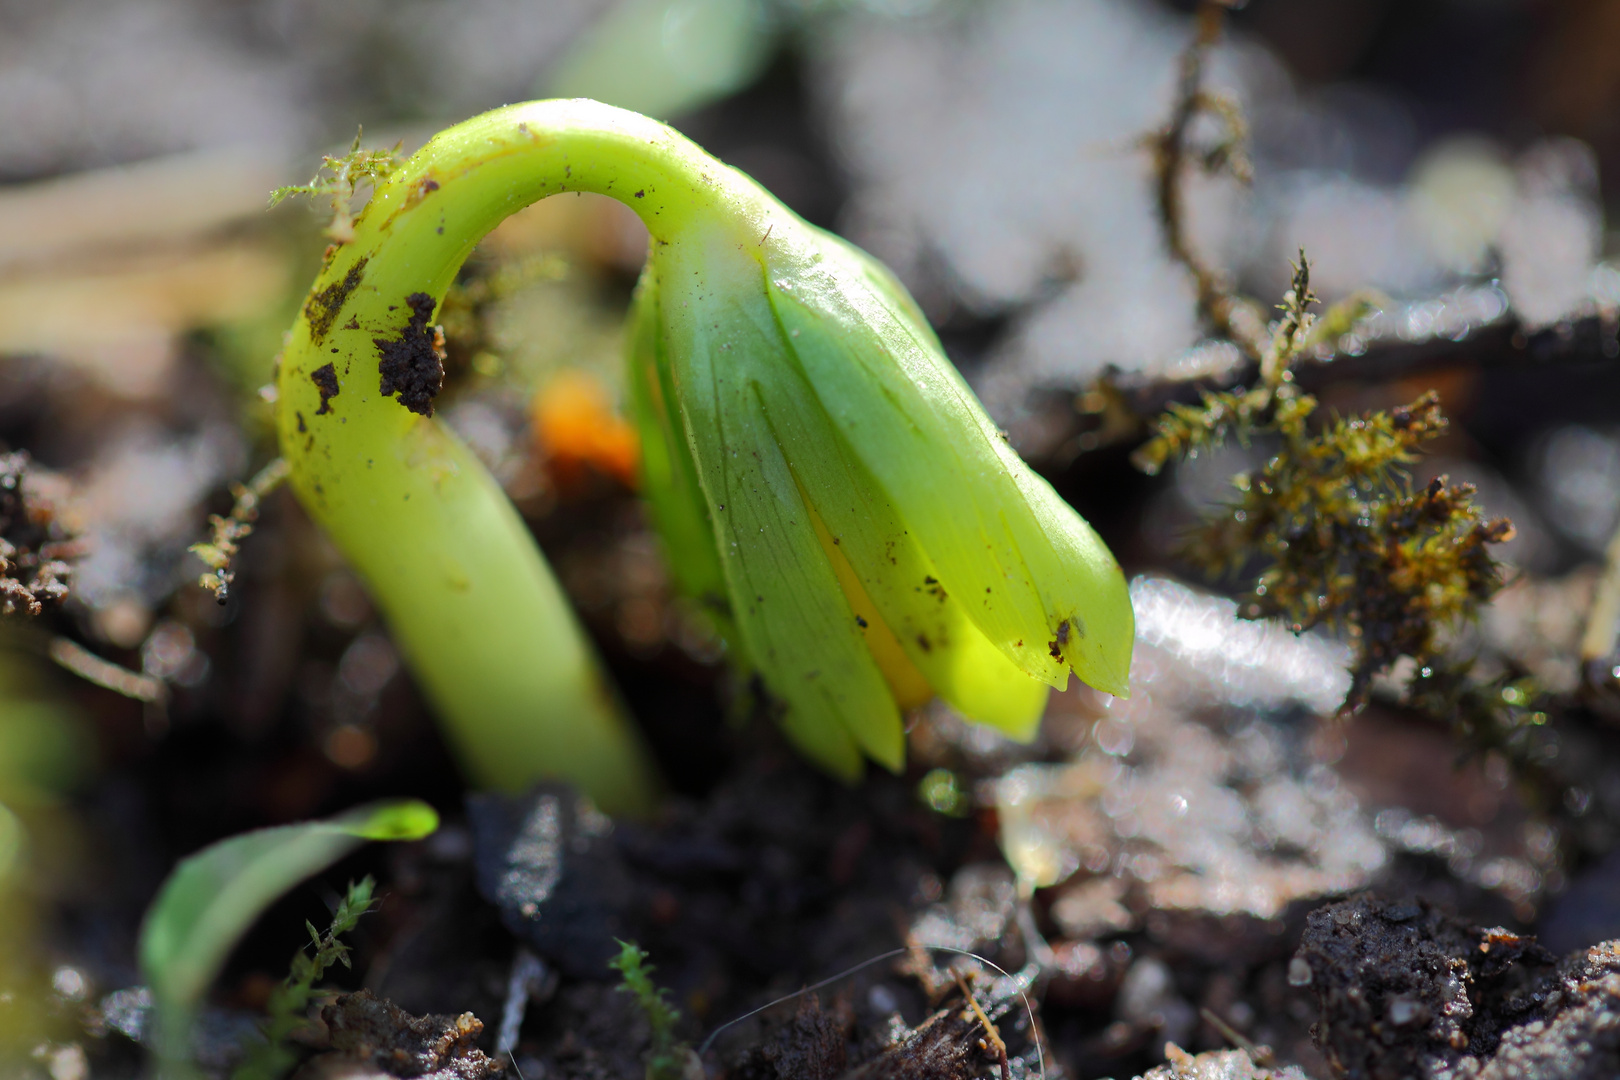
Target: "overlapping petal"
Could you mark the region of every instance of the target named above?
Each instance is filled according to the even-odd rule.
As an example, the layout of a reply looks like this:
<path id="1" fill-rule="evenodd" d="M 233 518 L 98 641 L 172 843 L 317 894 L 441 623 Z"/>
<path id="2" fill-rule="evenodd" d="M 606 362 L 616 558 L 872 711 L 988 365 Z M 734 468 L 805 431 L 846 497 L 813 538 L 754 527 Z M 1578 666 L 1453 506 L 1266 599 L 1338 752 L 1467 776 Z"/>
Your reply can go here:
<path id="1" fill-rule="evenodd" d="M 880 265 L 839 239 L 806 228 L 771 247 L 767 288 L 801 370 L 850 450 L 867 468 L 934 565 L 946 592 L 960 597 L 975 626 L 1022 671 L 1062 689 L 1070 666 L 1089 684 L 1115 694 L 1126 694 L 1133 625 L 1123 573 L 1099 537 L 1005 443 L 896 282 Z"/>
<path id="2" fill-rule="evenodd" d="M 855 615 L 817 538 L 811 516 L 763 404 L 783 375 L 779 331 L 763 289 L 757 283 L 757 263 L 693 245 L 661 251 L 649 273 L 664 350 L 662 358 L 678 404 L 685 439 L 711 521 L 738 642 L 770 692 L 784 707 L 780 722 L 805 751 L 839 775 L 858 775 L 862 754 L 897 769 L 904 753 L 900 713 L 881 672 L 858 631 Z M 719 285 L 727 270 L 749 277 L 752 265 L 753 288 Z M 697 282 L 676 305 L 669 283 L 690 278 Z"/>
<path id="3" fill-rule="evenodd" d="M 1034 736 L 1049 686 L 1064 687 L 1071 667 L 1094 687 L 1124 693 L 1133 629 L 1123 574 L 1095 533 L 1005 445 L 908 296 L 882 266 L 836 238 L 779 215 L 756 244 L 723 229 L 654 248 L 638 295 L 632 348 L 635 407 L 645 438 L 648 495 L 682 586 L 705 600 L 721 589 L 727 604 L 715 603 L 743 666 L 757 673 L 792 739 L 839 775 L 857 774 L 862 754 L 897 769 L 904 755 L 899 711 L 936 693 L 968 716 L 1024 739 Z"/>

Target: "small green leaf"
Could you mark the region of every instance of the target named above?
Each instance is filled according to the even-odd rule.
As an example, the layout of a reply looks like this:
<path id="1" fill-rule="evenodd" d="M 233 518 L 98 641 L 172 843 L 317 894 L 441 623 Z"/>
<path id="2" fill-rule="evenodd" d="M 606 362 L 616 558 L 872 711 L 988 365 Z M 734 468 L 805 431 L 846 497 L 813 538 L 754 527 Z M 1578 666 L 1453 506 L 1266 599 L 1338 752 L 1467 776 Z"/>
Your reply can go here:
<path id="1" fill-rule="evenodd" d="M 190 1027 L 195 1008 L 238 940 L 266 908 L 302 881 L 328 867 L 367 840 L 417 839 L 432 833 L 439 823 L 435 810 L 417 800 L 371 803 L 330 819 L 257 830 L 222 840 L 183 860 L 169 876 L 147 912 L 140 936 L 139 959 L 157 1005 L 159 1052 L 171 1068 L 181 1068 L 188 1051 Z"/>
<path id="2" fill-rule="evenodd" d="M 360 838 L 370 840 L 416 840 L 431 834 L 437 829 L 439 822 L 438 813 L 430 806 L 417 800 L 403 800 L 371 804 L 351 811 L 330 821 Z"/>

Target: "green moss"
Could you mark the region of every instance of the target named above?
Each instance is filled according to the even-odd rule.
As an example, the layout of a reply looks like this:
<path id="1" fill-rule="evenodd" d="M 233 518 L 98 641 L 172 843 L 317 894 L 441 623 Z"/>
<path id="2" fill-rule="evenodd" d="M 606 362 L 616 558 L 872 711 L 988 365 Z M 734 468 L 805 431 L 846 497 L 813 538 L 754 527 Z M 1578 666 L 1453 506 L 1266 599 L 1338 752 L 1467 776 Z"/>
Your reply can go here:
<path id="1" fill-rule="evenodd" d="M 351 205 L 358 188 L 363 184 L 376 188 L 386 182 L 400 163 L 400 142 L 390 149 L 361 148 L 363 129 L 358 131 L 348 153 L 339 157 L 323 156 L 322 165 L 307 184 L 279 187 L 270 194 L 269 206 L 273 208 L 289 197 L 297 195 L 329 199 L 333 217 L 327 229 L 328 236 L 342 244 L 353 238 L 354 217 Z"/>
<path id="2" fill-rule="evenodd" d="M 334 963 L 350 968 L 349 949 L 339 938 L 355 930 L 361 916 L 372 908 L 374 881 L 368 876 L 357 883 L 351 882 L 327 930 L 323 934 L 312 924 L 305 922 L 315 952 L 300 949 L 294 956 L 289 974 L 271 995 L 267 1008 L 268 1017 L 262 1028 L 266 1041 L 255 1044 L 245 1061 L 233 1074 L 233 1080 L 280 1080 L 297 1061 L 297 1052 L 287 1044 L 288 1037 L 306 1022 L 309 1005 L 315 994 L 315 984 Z"/>
<path id="3" fill-rule="evenodd" d="M 683 1080 L 688 1062 L 693 1056 L 691 1049 L 676 1037 L 674 1030 L 681 1014 L 666 1001 L 667 991 L 656 986 L 650 977 L 655 967 L 645 963 L 648 954 L 632 942 L 618 941 L 622 953 L 609 963 L 609 967 L 620 974 L 622 980 L 618 989 L 633 996 L 647 1020 L 651 1032 L 650 1047 L 644 1056 L 647 1080 Z"/>
<path id="4" fill-rule="evenodd" d="M 1407 406 L 1349 417 L 1320 418 L 1316 398 L 1293 385 L 1290 364 L 1316 340 L 1308 266 L 1302 255 L 1261 362 L 1260 383 L 1252 388 L 1204 394 L 1199 406 L 1175 404 L 1157 421 L 1154 435 L 1136 454 L 1137 465 L 1149 472 L 1232 439 L 1246 445 L 1263 436 L 1277 445 L 1264 466 L 1235 477 L 1238 498 L 1206 517 L 1182 543 L 1179 554 L 1213 576 L 1231 579 L 1260 563 L 1240 609 L 1245 618 L 1279 617 L 1297 631 L 1324 625 L 1348 639 L 1356 650 L 1347 709 L 1364 704 L 1372 680 L 1405 656 L 1421 670 L 1434 668 L 1444 655 L 1446 630 L 1474 617 L 1502 584 L 1501 569 L 1487 547 L 1512 537 L 1512 524 L 1504 519 L 1487 521 L 1474 502 L 1470 484 L 1449 485 L 1443 476 L 1416 487 L 1409 472 L 1423 445 L 1448 427 L 1436 394 L 1429 391 Z"/>

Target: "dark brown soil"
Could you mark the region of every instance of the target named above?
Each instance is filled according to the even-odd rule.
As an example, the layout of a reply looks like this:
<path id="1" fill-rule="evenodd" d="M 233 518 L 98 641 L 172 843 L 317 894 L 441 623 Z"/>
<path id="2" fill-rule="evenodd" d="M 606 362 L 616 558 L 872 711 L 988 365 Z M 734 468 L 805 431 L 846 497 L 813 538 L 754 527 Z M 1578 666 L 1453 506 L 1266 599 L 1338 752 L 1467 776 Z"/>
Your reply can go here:
<path id="1" fill-rule="evenodd" d="M 404 300 L 412 314 L 399 337 L 374 339 L 379 355 L 380 393 L 386 396 L 397 395 L 397 401 L 415 414 L 433 416 L 435 398 L 443 388 L 445 371 L 443 364 L 442 343 L 428 325 L 436 306 L 434 298 L 424 293 L 413 293 Z"/>

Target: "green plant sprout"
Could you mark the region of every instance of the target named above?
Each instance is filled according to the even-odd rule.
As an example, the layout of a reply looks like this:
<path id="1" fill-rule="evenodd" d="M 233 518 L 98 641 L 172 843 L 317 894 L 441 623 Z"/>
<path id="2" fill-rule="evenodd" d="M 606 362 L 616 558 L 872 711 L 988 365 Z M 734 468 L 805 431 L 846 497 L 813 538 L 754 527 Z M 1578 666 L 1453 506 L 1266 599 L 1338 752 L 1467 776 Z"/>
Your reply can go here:
<path id="1" fill-rule="evenodd" d="M 687 1074 L 687 1063 L 695 1058 L 691 1048 L 676 1037 L 674 1030 L 681 1014 L 668 1003 L 665 990 L 656 986 L 650 976 L 657 968 L 645 962 L 649 954 L 632 942 L 618 940 L 621 950 L 620 955 L 609 962 L 608 966 L 620 974 L 622 982 L 616 989 L 632 996 L 648 1022 L 650 1033 L 650 1043 L 645 1055 L 646 1080 L 682 1080 Z M 699 1065 L 698 1075 L 703 1075 Z"/>
<path id="2" fill-rule="evenodd" d="M 1442 477 L 1415 488 L 1407 470 L 1417 459 L 1419 445 L 1443 432 L 1448 424 L 1432 390 L 1405 407 L 1312 424 L 1317 399 L 1293 386 L 1290 364 L 1314 340 L 1308 265 L 1302 252 L 1267 346 L 1262 350 L 1259 383 L 1246 390 L 1204 393 L 1200 406 L 1173 404 L 1157 422 L 1155 436 L 1139 449 L 1134 460 L 1146 472 L 1226 441 L 1273 437 L 1278 447 L 1262 468 L 1235 477 L 1238 499 L 1207 518 L 1183 542 L 1178 553 L 1215 576 L 1238 574 L 1257 555 L 1266 563 L 1239 610 L 1246 618 L 1279 617 L 1297 631 L 1322 624 L 1346 635 L 1356 651 L 1345 708 L 1353 711 L 1365 702 L 1372 680 L 1403 656 L 1414 660 L 1420 681 L 1444 660 L 1443 631 L 1473 616 L 1501 585 L 1501 570 L 1486 546 L 1511 538 L 1513 526 L 1505 519 L 1486 521 L 1472 500 L 1472 485 L 1448 485 Z"/>
<path id="3" fill-rule="evenodd" d="M 1134 626 L 1120 567 L 1089 527 L 1006 444 L 949 361 L 912 300 L 887 270 L 848 244 L 805 223 L 757 185 L 660 123 L 592 101 L 535 102 L 489 112 L 441 133 L 388 177 L 353 224 L 353 240 L 333 247 L 290 336 L 278 373 L 278 432 L 296 492 L 368 583 L 477 782 L 515 789 L 544 774 L 572 779 L 608 811 L 644 808 L 652 793 L 651 772 L 538 550 L 499 488 L 470 452 L 431 416 L 443 373 L 433 318 L 458 268 L 481 237 L 515 209 L 564 190 L 606 193 L 636 210 L 651 234 L 649 260 L 632 307 L 632 404 L 643 438 L 645 488 L 677 580 L 715 614 L 740 669 L 753 674 L 788 734 L 807 755 L 842 777 L 858 776 L 864 755 L 897 769 L 903 759 L 902 709 L 937 693 L 970 717 L 1030 738 L 1050 686 L 1063 687 L 1071 669 L 1100 690 L 1125 693 Z"/>
<path id="4" fill-rule="evenodd" d="M 339 939 L 355 929 L 361 916 L 372 908 L 375 882 L 369 875 L 357 883 L 351 882 L 325 933 L 306 921 L 314 953 L 302 948 L 294 955 L 289 976 L 272 992 L 266 1009 L 268 1016 L 262 1027 L 265 1040 L 252 1046 L 248 1057 L 232 1074 L 233 1080 L 280 1080 L 297 1061 L 297 1052 L 287 1045 L 287 1037 L 308 1023 L 307 1010 L 315 992 L 315 984 L 333 964 L 340 963 L 346 968 L 350 967 L 349 948 Z"/>
<path id="5" fill-rule="evenodd" d="M 367 804 L 330 819 L 256 830 L 222 840 L 181 861 L 164 883 L 145 915 L 138 945 L 140 966 L 153 994 L 157 1020 L 156 1050 L 166 1075 L 188 1076 L 191 1030 L 200 999 L 222 967 L 231 949 L 263 911 L 294 886 L 340 859 L 368 840 L 415 840 L 435 832 L 439 819 L 432 807 L 412 799 Z"/>

